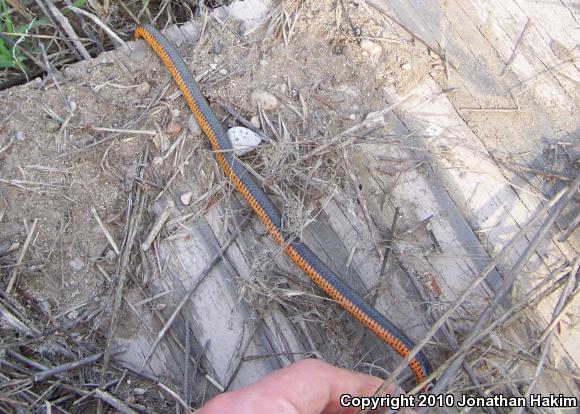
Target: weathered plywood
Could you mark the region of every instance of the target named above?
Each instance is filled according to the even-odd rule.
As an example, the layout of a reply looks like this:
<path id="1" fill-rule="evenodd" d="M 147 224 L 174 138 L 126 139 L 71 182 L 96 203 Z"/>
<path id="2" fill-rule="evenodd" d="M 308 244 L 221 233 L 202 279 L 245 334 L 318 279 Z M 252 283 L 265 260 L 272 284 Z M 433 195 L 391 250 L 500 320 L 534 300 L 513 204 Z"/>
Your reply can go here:
<path id="1" fill-rule="evenodd" d="M 477 232 L 484 247 L 491 257 L 500 251 L 520 228 L 524 226 L 536 210 L 530 209 L 522 200 L 514 190 L 513 184 L 506 179 L 479 140 L 456 113 L 451 103 L 434 82 L 427 81 L 412 92 L 413 98 L 400 105 L 398 111 L 404 123 L 417 134 L 423 135 L 433 131 L 438 131 L 433 137 L 422 141 L 431 154 L 437 177 L 463 215 Z M 519 281 L 522 291 L 526 291 L 567 260 L 572 260 L 578 253 L 567 243 L 559 243 L 554 236 L 538 247 L 537 253 L 530 258 Z M 577 347 L 578 333 L 570 328 L 565 334 L 558 336 L 562 344 L 571 357 L 571 361 L 580 361 L 580 354 Z M 518 243 L 498 268 L 503 272 L 507 272 L 517 261 L 530 241 L 525 239 Z M 551 298 L 539 304 L 539 313 L 548 323 L 557 298 Z M 566 325 L 574 326 L 573 315 Z M 393 93 L 393 102 L 402 99 Z M 576 303 L 575 309 L 580 312 L 580 303 Z"/>
<path id="2" fill-rule="evenodd" d="M 518 82 L 534 76 L 539 68 L 557 63 L 548 45 L 534 50 L 523 48 L 506 77 L 500 75 L 519 37 L 518 25 L 525 25 L 527 13 L 514 2 L 492 6 L 452 0 L 442 7 L 436 2 L 424 0 L 415 2 L 393 2 L 391 6 L 397 18 L 435 45 L 446 51 L 452 63 L 450 84 L 464 89 L 453 99 L 441 94 L 441 86 L 428 79 L 412 92 L 413 96 L 389 116 L 390 132 L 404 136 L 411 132 L 420 138 L 403 139 L 397 144 L 362 144 L 347 161 L 354 174 L 352 186 L 360 183 L 369 218 L 358 203 L 342 196 L 321 202 L 316 222 L 304 229 L 303 240 L 346 281 L 362 295 L 374 301 L 377 308 L 418 340 L 433 322 L 432 310 L 443 308 L 468 287 L 475 276 L 542 204 L 544 198 L 532 189 L 528 190 L 498 167 L 490 150 L 495 148 L 489 137 L 498 131 L 486 130 L 483 141 L 466 123 L 457 106 L 489 106 L 513 102 L 510 88 Z M 380 366 L 393 366 L 397 360 L 386 346 L 367 334 L 337 307 L 328 307 L 309 281 L 281 252 L 254 218 L 188 302 L 174 328 L 183 342 L 186 328 L 191 330 L 194 355 L 204 350 L 203 367 L 220 385 L 238 388 L 305 355 L 314 354 L 339 365 L 352 366 L 363 355 Z M 153 293 L 174 291 L 164 299 L 168 316 L 229 233 L 232 223 L 240 221 L 241 204 L 231 192 L 222 188 L 218 202 L 176 236 L 160 242 L 160 259 L 166 271 L 149 282 Z M 442 247 L 438 253 L 426 233 L 416 232 L 395 238 L 392 261 L 383 278 L 379 278 L 382 259 L 374 249 L 378 240 L 392 237 L 388 231 L 396 205 L 401 208 L 401 224 L 409 226 L 433 214 L 429 227 Z M 540 248 L 528 265 L 525 283 L 534 283 L 535 277 L 546 273 L 577 253 L 569 246 L 552 242 Z M 177 382 L 183 375 L 182 352 L 169 341 L 162 341 L 147 367 L 158 375 L 171 376 Z M 475 293 L 452 320 L 457 333 L 465 333 L 471 319 L 489 300 L 502 277 L 495 271 L 487 278 L 487 287 Z M 553 76 L 532 89 L 539 101 L 574 108 L 575 95 L 567 90 L 567 82 Z M 533 138 L 519 144 L 518 149 L 534 148 L 541 134 L 551 134 L 554 113 L 537 113 L 540 127 L 528 125 L 526 118 L 516 119 L 512 131 Z M 198 167 L 195 173 L 185 173 L 192 191 L 198 196 L 206 192 L 198 177 L 220 174 L 209 155 L 195 154 L 190 162 Z M 159 327 L 150 319 L 150 324 L 129 341 L 135 360 L 145 355 Z M 433 274 L 442 293 L 422 304 L 410 279 Z M 575 344 L 577 339 L 570 329 L 558 338 L 572 361 L 580 360 Z M 381 158 L 421 159 L 425 165 L 392 173 L 393 163 Z M 521 241 L 498 270 L 505 272 L 524 250 L 528 240 Z M 166 33 L 180 42 L 196 37 L 173 29 Z M 549 39 L 543 25 L 529 39 L 536 43 Z M 546 320 L 554 303 L 548 300 L 539 309 Z M 435 345 L 428 350 L 436 364 L 442 357 Z M 393 90 L 386 90 L 390 104 L 401 99 Z M 483 113 L 481 117 L 491 124 L 495 116 Z M 289 298 L 303 298 L 303 303 L 289 302 Z M 277 272 L 289 277 L 278 279 Z M 567 75 L 575 76 L 573 67 Z"/>

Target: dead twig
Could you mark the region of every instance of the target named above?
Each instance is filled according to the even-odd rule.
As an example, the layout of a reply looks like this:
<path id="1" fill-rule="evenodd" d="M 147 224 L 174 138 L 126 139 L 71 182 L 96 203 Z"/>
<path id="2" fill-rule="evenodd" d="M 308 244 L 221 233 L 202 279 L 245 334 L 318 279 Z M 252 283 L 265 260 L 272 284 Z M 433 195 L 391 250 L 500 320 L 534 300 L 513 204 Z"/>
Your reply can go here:
<path id="1" fill-rule="evenodd" d="M 504 76 L 511 67 L 514 61 L 520 46 L 522 43 L 528 31 L 532 24 L 532 19 L 528 18 L 527 22 L 520 36 L 517 41 L 511 56 L 501 73 L 500 76 Z"/>
<path id="2" fill-rule="evenodd" d="M 100 218 L 95 208 L 91 207 L 91 212 L 109 243 L 115 252 L 117 256 L 121 253 L 117 244 L 108 230 Z"/>
<path id="3" fill-rule="evenodd" d="M 15 266 L 12 271 L 12 273 L 6 288 L 6 293 L 10 294 L 16 282 L 22 263 L 34 236 L 39 219 L 34 219 L 31 228 L 29 229 L 28 234 L 21 251 Z"/>
<path id="4" fill-rule="evenodd" d="M 384 8 L 379 5 L 379 3 L 372 0 L 366 0 L 366 3 L 393 22 L 394 23 L 401 28 L 411 36 L 416 39 L 426 47 L 437 55 L 443 61 L 447 60 L 446 54 L 441 47 L 435 47 L 422 37 L 414 32 L 405 25 L 386 12 Z M 450 62 L 449 63 L 452 67 L 457 70 L 457 67 L 454 63 Z"/>
<path id="5" fill-rule="evenodd" d="M 123 402 L 115 397 L 109 393 L 100 389 L 97 389 L 94 391 L 94 395 L 118 411 L 124 414 L 139 414 L 134 410 L 132 409 Z"/>
<path id="6" fill-rule="evenodd" d="M 73 53 L 77 60 L 82 60 L 82 57 L 78 50 L 75 47 L 66 34 L 61 31 L 61 27 L 56 23 L 56 17 L 52 15 L 52 10 L 48 8 L 45 4 L 45 0 L 35 0 L 36 4 L 39 6 L 43 13 L 52 24 L 57 31 L 60 35 L 60 37 L 67 46 L 69 50 Z M 46 3 L 50 3 L 52 0 L 46 0 Z M 43 46 L 42 42 L 40 46 Z"/>
<path id="7" fill-rule="evenodd" d="M 81 42 L 79 37 L 76 33 L 68 20 L 53 3 L 51 0 L 47 0 L 46 4 L 55 19 L 59 22 L 61 26 L 68 36 L 68 37 L 78 51 L 84 59 L 91 59 L 92 57 Z"/>
<path id="8" fill-rule="evenodd" d="M 566 194 L 560 199 L 524 252 L 513 266 L 496 292 L 492 301 L 480 316 L 474 325 L 470 328 L 469 333 L 459 348 L 458 353 L 465 351 L 470 348 L 476 343 L 474 340 L 491 317 L 493 313 L 505 296 L 510 290 L 521 270 L 541 242 L 546 238 L 559 215 L 566 205 L 574 196 L 580 185 L 580 176 L 578 176 L 567 190 Z M 458 369 L 462 364 L 465 358 L 465 354 L 459 354 L 460 356 L 455 359 L 443 374 L 434 387 L 432 391 L 435 394 L 443 392 L 456 373 Z"/>
<path id="9" fill-rule="evenodd" d="M 108 330 L 102 369 L 101 374 L 101 382 L 104 383 L 111 356 L 112 345 L 118 321 L 120 314 L 120 310 L 127 273 L 127 269 L 134 243 L 145 207 L 145 197 L 140 186 L 135 186 L 134 180 L 131 187 L 136 187 L 135 194 L 133 194 L 133 188 L 131 188 L 131 192 L 127 202 L 126 215 L 126 224 L 125 233 L 121 249 L 120 257 L 118 261 L 115 280 L 116 280 L 115 295 L 111 312 L 111 319 Z M 140 160 L 140 165 L 144 165 L 149 153 L 147 146 Z"/>
<path id="10" fill-rule="evenodd" d="M 86 11 L 73 6 L 68 6 L 66 7 L 76 13 L 81 14 L 89 18 L 104 30 L 111 39 L 115 41 L 118 45 L 127 47 L 130 50 L 132 50 L 127 43 L 123 40 L 117 35 L 104 23 L 98 17 L 93 14 Z"/>
<path id="11" fill-rule="evenodd" d="M 580 256 L 578 256 L 570 274 L 552 314 L 552 319 L 548 327 L 545 332 L 545 336 L 542 335 L 544 345 L 534 373 L 534 377 L 527 388 L 524 398 L 528 399 L 533 391 L 542 372 L 549 352 L 554 328 L 562 316 L 565 305 L 573 290 L 573 287 L 576 280 L 576 276 L 580 267 Z M 522 407 L 516 411 L 516 414 L 520 414 L 524 411 Z"/>
<path id="12" fill-rule="evenodd" d="M 238 236 L 241 231 L 249 221 L 249 219 L 245 219 L 239 227 L 236 227 L 231 236 L 214 256 L 209 261 L 198 277 L 195 278 L 196 282 L 192 284 L 165 324 L 158 334 L 154 342 L 151 346 L 141 365 L 142 370 L 151 357 L 157 346 L 170 328 L 181 311 L 192 295 L 209 274 L 213 268 L 223 256 L 223 255 Z"/>
<path id="13" fill-rule="evenodd" d="M 566 228 L 562 233 L 558 239 L 559 242 L 563 242 L 567 240 L 570 236 L 580 224 L 580 214 L 577 214 L 575 218 L 572 221 Z"/>
<path id="14" fill-rule="evenodd" d="M 174 207 L 173 201 L 168 201 L 166 206 L 154 224 L 150 231 L 145 240 L 141 245 L 141 250 L 145 251 L 149 250 L 150 247 L 156 237 L 163 227 L 170 216 L 171 212 Z"/>
<path id="15" fill-rule="evenodd" d="M 33 376 L 33 382 L 38 383 L 44 381 L 52 376 L 56 376 L 64 372 L 70 371 L 85 366 L 94 364 L 103 357 L 104 353 L 101 352 L 94 355 L 75 361 L 58 366 L 53 368 L 47 369 L 38 373 Z M 115 355 L 120 353 L 124 351 L 117 351 L 111 354 Z"/>
<path id="16" fill-rule="evenodd" d="M 390 238 L 387 243 L 385 250 L 381 267 L 379 274 L 379 281 L 382 280 L 383 275 L 388 263 L 390 257 L 390 253 L 392 250 L 392 246 L 394 242 L 396 233 L 396 228 L 399 216 L 399 209 L 398 205 L 395 209 L 395 211 L 390 231 Z"/>
<path id="17" fill-rule="evenodd" d="M 449 318 L 461 305 L 466 299 L 485 279 L 500 262 L 507 252 L 511 250 L 526 234 L 547 211 L 560 200 L 566 191 L 566 189 L 562 189 L 533 217 L 528 222 L 525 226 L 521 228 L 518 232 L 503 248 L 493 260 L 491 260 L 472 282 L 470 286 L 465 290 L 449 308 L 433 325 L 420 341 L 417 342 L 415 346 L 391 374 L 384 383 L 374 395 L 383 395 L 386 388 L 389 384 L 394 382 L 397 377 L 402 373 L 406 366 L 429 341 L 433 336 L 445 323 Z M 435 378 L 438 373 L 438 370 L 430 375 L 425 381 L 428 382 Z M 417 386 L 422 387 L 422 384 Z"/>

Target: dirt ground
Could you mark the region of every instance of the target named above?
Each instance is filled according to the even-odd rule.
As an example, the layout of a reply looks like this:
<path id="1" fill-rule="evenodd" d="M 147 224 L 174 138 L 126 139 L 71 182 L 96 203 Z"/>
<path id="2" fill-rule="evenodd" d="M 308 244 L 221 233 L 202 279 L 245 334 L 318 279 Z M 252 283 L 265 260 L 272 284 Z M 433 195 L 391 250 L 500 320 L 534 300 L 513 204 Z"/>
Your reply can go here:
<path id="1" fill-rule="evenodd" d="M 3 204 L 2 229 L 3 239 L 22 242 L 34 219 L 39 220 L 35 239 L 24 268 L 20 269 L 17 286 L 39 300 L 50 302 L 48 308 L 57 313 L 86 302 L 91 303 L 102 294 L 106 281 L 94 264 L 98 263 L 110 273 L 114 269 L 116 257 L 91 211 L 95 209 L 115 240 L 121 241 L 126 203 L 126 186 L 151 135 L 124 134 L 116 139 L 89 149 L 82 149 L 112 134 L 94 132 L 93 127 L 121 129 L 139 116 L 168 79 L 164 67 L 147 51 L 143 58 L 150 63 L 134 62 L 129 70 L 119 67 L 111 80 L 110 62 L 100 63 L 82 62 L 56 75 L 63 95 L 56 93 L 55 82 L 39 80 L 3 93 L 2 101 L 12 103 L 0 107 L 2 123 L 2 146 L 12 143 L 4 154 L 1 168 Z M 385 28 L 354 6 L 349 16 L 362 37 L 371 39 L 384 50 L 380 56 L 369 56 L 359 45 L 350 27 L 343 24 L 337 34 L 335 19 L 329 13 L 329 4 L 322 3 L 302 9 L 303 16 L 295 26 L 288 47 L 279 37 L 254 35 L 246 42 L 236 37 L 234 22 L 222 27 L 212 21 L 201 41 L 193 50 L 182 50 L 195 75 L 204 74 L 201 84 L 215 111 L 223 117 L 225 112 L 214 103 L 221 99 L 249 118 L 257 113 L 248 100 L 253 89 L 260 88 L 276 94 L 282 103 L 280 117 L 289 131 L 285 141 L 305 153 L 310 140 L 322 140 L 360 122 L 370 112 L 383 105 L 382 86 L 393 85 L 404 94 L 441 64 L 440 59 L 431 57 L 425 47 L 406 40 L 393 27 Z M 171 84 L 167 93 L 133 129 L 156 131 L 172 144 L 177 137 L 166 132 L 167 124 L 173 120 L 186 124 L 189 114 L 185 104 L 172 93 L 177 89 Z M 245 158 L 266 180 L 293 187 L 293 172 L 284 167 L 288 151 L 280 151 L 280 144 L 261 146 L 257 154 Z M 175 172 L 174 164 L 147 167 L 161 184 Z M 209 148 L 207 142 L 188 136 L 179 151 L 186 155 L 195 147 Z M 151 86 L 150 92 L 140 97 L 137 87 L 144 82 Z M 305 126 L 300 116 L 305 109 L 312 121 Z M 157 196 L 158 188 L 145 186 L 151 196 Z M 68 112 L 64 103 L 64 96 L 75 109 Z M 153 145 L 150 157 L 162 154 Z M 180 173 L 174 186 L 183 186 Z M 292 143 L 296 136 L 305 142 Z M 411 68 L 406 70 L 401 67 L 412 62 Z M 311 35 L 303 36 L 307 28 Z M 224 123 L 234 124 L 231 118 Z"/>
<path id="2" fill-rule="evenodd" d="M 162 228 L 152 248 L 145 253 L 135 247 L 128 259 L 128 286 L 139 286 L 147 292 L 148 282 L 163 273 L 158 251 L 159 241 L 182 236 L 183 228 L 195 224 L 195 219 L 217 205 L 233 205 L 234 191 L 225 183 L 205 138 L 189 130 L 190 114 L 167 72 L 152 52 L 142 45 L 129 55 L 106 53 L 93 60 L 75 64 L 49 77 L 0 93 L 0 247 L 13 245 L 14 250 L 0 257 L 2 289 L 14 282 L 12 293 L 29 310 L 32 319 L 41 329 L 74 324 L 75 336 L 89 343 L 103 345 L 116 291 L 114 287 L 131 215 L 137 199 L 144 207 L 134 246 L 140 246 L 163 209 L 172 201 L 170 224 Z M 224 126 L 240 125 L 220 104 L 225 104 L 248 120 L 257 114 L 267 138 L 257 150 L 241 158 L 256 174 L 289 219 L 288 226 L 299 231 L 332 194 L 342 205 L 358 205 L 358 194 L 334 149 L 301 159 L 343 131 L 361 123 L 370 112 L 385 107 L 387 88 L 403 96 L 428 77 L 447 87 L 444 61 L 398 26 L 386 23 L 383 17 L 361 2 L 345 2 L 346 11 L 329 1 L 306 2 L 296 14 L 296 5 L 289 2 L 286 17 L 279 9 L 267 17 L 264 25 L 248 34 L 235 19 L 220 22 L 210 16 L 197 45 L 180 45 L 180 50 Z M 477 113 L 465 117 L 468 124 L 483 137 L 491 152 L 500 156 L 510 135 L 509 129 L 536 128 L 527 115 L 501 114 L 501 127 L 485 124 Z M 253 90 L 263 89 L 277 96 L 278 109 L 260 113 L 249 101 Z M 124 337 L 132 334 L 134 314 L 124 305 L 117 335 Z M 529 150 L 530 143 L 511 143 L 510 152 Z M 192 190 L 194 203 L 184 206 L 180 196 Z M 384 170 L 397 170 L 402 164 L 386 160 Z M 542 191 L 554 191 L 549 182 L 537 182 Z M 34 225 L 34 232 L 23 257 L 19 256 Z M 382 131 L 389 133 L 392 126 L 387 122 Z M 353 146 L 346 150 L 349 157 L 357 149 Z M 154 302 L 162 312 L 164 302 Z M 8 328 L 7 337 L 15 334 Z M 203 395 L 191 399 L 199 402 Z"/>

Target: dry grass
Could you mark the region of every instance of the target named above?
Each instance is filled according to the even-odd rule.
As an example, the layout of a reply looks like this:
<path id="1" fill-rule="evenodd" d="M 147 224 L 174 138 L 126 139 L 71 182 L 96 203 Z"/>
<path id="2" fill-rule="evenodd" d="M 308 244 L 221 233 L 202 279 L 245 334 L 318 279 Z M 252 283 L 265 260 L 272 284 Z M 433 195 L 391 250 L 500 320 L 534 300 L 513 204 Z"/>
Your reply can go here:
<path id="1" fill-rule="evenodd" d="M 220 384 L 202 364 L 207 343 L 198 355 L 191 353 L 189 327 L 184 338 L 174 330 L 174 322 L 200 283 L 241 233 L 248 220 L 236 220 L 242 214 L 230 186 L 220 172 L 207 177 L 212 187 L 192 201 L 188 211 L 176 217 L 170 204 L 156 221 L 149 212 L 158 200 L 167 200 L 197 146 L 178 139 L 161 156 L 168 166 L 163 178 L 142 167 L 155 162 L 150 144 L 143 147 L 132 173 L 123 178 L 105 147 L 127 130 L 145 136 L 156 131 L 137 129 L 137 123 L 153 109 L 167 90 L 165 84 L 138 117 L 120 128 L 99 130 L 110 134 L 84 147 L 62 151 L 61 159 L 98 148 L 103 149 L 101 172 L 124 180 L 126 203 L 122 216 L 107 221 L 92 211 L 115 254 L 113 274 L 98 263 L 94 264 L 109 284 L 99 307 L 81 303 L 64 311 L 78 315 L 67 323 L 57 315 L 47 313 L 43 305 L 15 289 L 21 267 L 36 258 L 28 251 L 37 231 L 37 220 L 27 224 L 27 233 L 22 245 L 0 245 L 0 269 L 10 275 L 8 284 L 0 292 L 0 317 L 3 323 L 0 347 L 0 408 L 6 410 L 28 409 L 61 412 L 82 412 L 89 409 L 104 412 L 105 404 L 121 412 L 174 412 L 203 402 L 207 394 L 191 395 L 191 384 L 197 381 L 221 391 L 227 390 L 244 362 L 262 358 L 278 358 L 283 364 L 298 357 L 324 355 L 311 333 L 321 327 L 337 334 L 331 338 L 349 353 L 363 338 L 341 338 L 344 314 L 309 285 L 278 267 L 274 259 L 282 255 L 280 248 L 271 255 L 258 256 L 249 274 L 236 281 L 241 299 L 250 306 L 257 318 L 251 333 L 240 340 L 238 356 L 232 360 L 228 383 Z M 285 109 L 275 114 L 260 111 L 261 131 L 266 143 L 258 155 L 246 157 L 243 162 L 283 209 L 286 232 L 302 237 L 306 227 L 316 220 L 330 200 L 356 200 L 372 240 L 372 253 L 383 258 L 381 276 L 393 261 L 406 270 L 432 326 L 407 359 L 424 347 L 437 354 L 435 371 L 428 379 L 438 379 L 433 392 L 468 392 L 478 396 L 499 392 L 515 396 L 530 395 L 544 371 L 578 380 L 580 374 L 557 367 L 549 357 L 550 344 L 560 319 L 579 290 L 576 282 L 580 260 L 563 264 L 507 307 L 502 303 L 536 246 L 545 241 L 564 208 L 576 195 L 580 179 L 570 180 L 567 187 L 552 197 L 475 278 L 471 286 L 449 304 L 429 296 L 397 247 L 406 236 L 422 231 L 430 218 L 401 229 L 397 207 L 386 237 L 378 237 L 366 198 L 354 177 L 348 154 L 358 148 L 387 143 L 410 152 L 422 149 L 410 146 L 405 136 L 393 135 L 383 128 L 367 129 L 362 122 L 344 130 L 318 137 L 309 115 L 318 101 L 300 99 L 299 104 L 281 99 Z M 60 67 L 86 52 L 92 55 L 116 45 L 111 33 L 128 40 L 137 21 L 147 20 L 161 27 L 190 19 L 194 13 L 189 2 L 115 2 L 103 1 L 96 10 L 85 4 L 85 13 L 51 13 L 51 23 L 26 32 L 21 38 L 33 46 L 43 42 L 48 46 L 28 72 Z M 152 275 L 161 276 L 169 270 L 159 257 L 160 232 L 169 246 L 217 201 L 226 205 L 223 229 L 229 236 L 219 252 L 212 258 L 196 283 L 180 296 L 180 303 L 167 318 L 155 302 L 173 291 L 154 293 L 147 286 Z M 171 384 L 142 373 L 140 368 L 121 364 L 112 357 L 124 351 L 112 346 L 124 303 L 137 315 L 142 305 L 156 322 L 139 320 L 155 339 L 143 361 L 143 366 L 165 340 L 182 351 L 186 374 L 183 384 Z M 289 348 L 276 354 L 246 355 L 251 340 L 268 320 L 272 309 L 281 310 L 294 324 L 309 346 L 309 352 L 294 352 Z M 502 286 L 476 316 L 463 307 L 468 301 L 481 298 L 478 288 L 515 244 L 526 237 L 530 240 L 527 249 L 505 278 Z M 274 36 L 289 45 L 294 39 L 296 23 L 303 12 L 303 1 L 284 1 L 270 11 L 263 37 Z M 527 348 L 515 339 L 509 327 L 534 321 L 532 309 L 540 301 L 553 294 L 560 295 L 548 328 L 537 332 Z M 368 361 L 365 354 L 351 367 L 383 375 L 389 381 L 405 382 L 405 361 L 391 372 L 385 371 L 383 361 Z M 34 194 L 51 193 L 65 184 L 25 180 L 2 180 L 6 184 Z M 36 0 L 29 16 L 19 16 L 26 22 L 34 22 L 34 13 L 44 13 L 44 0 Z M 127 295 L 126 285 L 136 286 L 144 299 L 137 305 Z M 248 125 L 249 121 L 224 103 L 223 107 L 235 121 Z M 122 235 L 118 244 L 108 228 L 111 223 L 121 223 Z M 417 245 L 415 255 L 426 261 L 434 251 Z M 523 365 L 534 368 L 534 376 L 522 379 L 517 370 Z M 12 69 L 3 73 L 5 85 L 22 76 Z M 321 194 L 318 206 L 304 200 L 314 191 Z M 461 323 L 469 328 L 456 326 L 456 316 L 470 316 Z M 398 104 L 381 109 L 381 116 L 394 110 Z M 137 389 L 147 390 L 134 403 Z M 218 170 L 213 160 L 205 170 Z M 10 13 L 20 13 L 9 1 Z M 179 264 L 177 251 L 170 255 Z M 68 148 L 63 134 L 62 148 Z M 49 166 L 35 166 L 53 172 Z"/>
<path id="2" fill-rule="evenodd" d="M 180 0 L 176 1 L 158 0 L 153 1 L 137 0 L 113 2 L 106 0 L 101 2 L 81 0 L 63 0 L 54 2 L 45 0 L 0 0 L 0 90 L 28 81 L 47 72 L 84 59 L 89 59 L 107 50 L 113 49 L 126 40 L 130 40 L 136 24 L 149 23 L 162 27 L 188 21 L 210 8 L 230 3 L 231 0 L 190 1 Z"/>

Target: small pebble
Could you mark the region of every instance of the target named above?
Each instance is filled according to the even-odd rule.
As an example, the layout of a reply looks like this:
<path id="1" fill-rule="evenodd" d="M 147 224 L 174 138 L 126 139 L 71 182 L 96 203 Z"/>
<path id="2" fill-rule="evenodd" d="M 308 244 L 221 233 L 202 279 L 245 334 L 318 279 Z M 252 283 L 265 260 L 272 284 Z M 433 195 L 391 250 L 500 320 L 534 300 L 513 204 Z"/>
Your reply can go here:
<path id="1" fill-rule="evenodd" d="M 152 165 L 157 167 L 163 164 L 163 158 L 160 156 L 158 155 L 154 157 L 152 161 Z"/>
<path id="2" fill-rule="evenodd" d="M 222 75 L 227 75 L 228 73 L 228 71 L 227 70 L 222 68 L 222 70 L 221 68 L 218 72 Z"/>
<path id="3" fill-rule="evenodd" d="M 335 89 L 339 92 L 343 93 L 343 94 L 354 98 L 359 97 L 360 93 L 356 87 L 350 84 L 346 83 L 345 84 L 341 84 Z"/>
<path id="4" fill-rule="evenodd" d="M 39 306 L 43 312 L 44 313 L 48 315 L 52 309 L 53 307 L 49 299 L 44 299 L 38 303 Z"/>
<path id="5" fill-rule="evenodd" d="M 104 259 L 109 263 L 113 263 L 116 259 L 117 255 L 115 251 L 113 249 L 109 249 L 105 252 L 104 257 Z"/>
<path id="6" fill-rule="evenodd" d="M 365 121 L 362 125 L 366 128 L 372 128 L 384 125 L 385 123 L 384 116 L 378 116 L 376 115 L 380 112 L 379 111 L 375 111 L 367 114 L 366 118 L 365 116 Z"/>
<path id="7" fill-rule="evenodd" d="M 559 59 L 565 61 L 569 61 L 574 60 L 574 54 L 573 54 L 571 49 L 568 48 L 561 43 L 555 40 L 554 39 L 550 45 L 550 47 L 555 56 Z"/>
<path id="8" fill-rule="evenodd" d="M 166 132 L 171 135 L 174 135 L 178 133 L 183 129 L 183 125 L 180 121 L 174 120 L 175 121 L 170 121 L 167 125 Z"/>
<path id="9" fill-rule="evenodd" d="M 272 94 L 264 90 L 256 89 L 251 93 L 250 100 L 251 105 L 257 108 L 259 104 L 263 110 L 268 111 L 275 109 L 278 105 L 278 99 Z"/>
<path id="10" fill-rule="evenodd" d="M 160 152 L 164 153 L 170 146 L 170 142 L 166 134 L 160 133 L 162 134 L 157 134 L 153 136 L 152 140 L 155 146 Z"/>
<path id="11" fill-rule="evenodd" d="M 56 132 L 60 130 L 60 124 L 57 122 L 53 120 L 52 120 L 47 123 L 46 128 L 47 132 Z"/>
<path id="12" fill-rule="evenodd" d="M 146 389 L 140 388 L 134 388 L 133 392 L 134 392 L 135 395 L 139 395 L 140 396 L 144 395 L 147 391 Z"/>
<path id="13" fill-rule="evenodd" d="M 187 126 L 189 131 L 191 135 L 195 137 L 201 135 L 201 129 L 198 123 L 193 115 L 190 115 L 187 121 Z"/>
<path id="14" fill-rule="evenodd" d="M 217 54 L 221 54 L 223 51 L 223 44 L 221 40 L 217 40 L 213 45 L 211 49 L 211 53 Z"/>
<path id="15" fill-rule="evenodd" d="M 145 96 L 149 94 L 151 87 L 149 83 L 147 82 L 141 82 L 135 89 L 137 95 L 141 96 Z"/>
<path id="16" fill-rule="evenodd" d="M 155 305 L 154 304 L 153 309 L 156 311 L 163 311 L 167 306 L 167 304 L 165 303 L 159 303 Z"/>
<path id="17" fill-rule="evenodd" d="M 382 47 L 378 44 L 368 39 L 363 39 L 360 44 L 361 48 L 369 54 L 369 55 L 374 56 L 379 56 L 382 52 Z"/>
<path id="18" fill-rule="evenodd" d="M 185 192 L 187 193 L 183 193 L 180 197 L 180 199 L 183 205 L 188 206 L 190 205 L 193 198 L 193 193 L 191 192 Z"/>
<path id="19" fill-rule="evenodd" d="M 172 118 L 177 118 L 180 114 L 180 110 L 176 108 L 172 109 L 171 108 L 170 113 Z"/>
<path id="20" fill-rule="evenodd" d="M 217 64 L 216 63 L 212 63 L 208 66 L 210 66 L 210 69 L 215 70 L 217 68 Z"/>
<path id="21" fill-rule="evenodd" d="M 401 65 L 401 69 L 405 71 L 407 71 L 411 70 L 412 67 L 410 63 L 405 63 Z"/>
<path id="22" fill-rule="evenodd" d="M 352 121 L 356 120 L 356 115 L 353 113 L 352 112 L 349 116 L 349 120 L 353 120 Z"/>
<path id="23" fill-rule="evenodd" d="M 26 138 L 23 132 L 21 131 L 17 131 L 15 135 L 16 140 L 19 141 L 24 141 Z"/>
<path id="24" fill-rule="evenodd" d="M 84 263 L 81 259 L 77 257 L 69 261 L 69 263 L 68 263 L 71 269 L 75 270 L 73 271 L 78 271 L 84 268 Z"/>
<path id="25" fill-rule="evenodd" d="M 233 147 L 234 151 L 236 155 L 240 156 L 252 151 L 254 149 L 261 143 L 261 137 L 249 129 L 242 127 L 232 127 L 227 131 L 227 135 Z"/>
<path id="26" fill-rule="evenodd" d="M 261 128 L 261 123 L 259 117 L 255 115 L 251 117 L 250 122 L 254 127 L 258 129 Z"/>
<path id="27" fill-rule="evenodd" d="M 43 83 L 41 77 L 37 77 L 31 82 L 33 87 L 36 89 L 40 89 L 42 87 Z"/>
<path id="28" fill-rule="evenodd" d="M 437 125 L 431 124 L 429 124 L 425 129 L 425 135 L 428 136 L 435 137 L 441 135 L 442 132 L 442 128 Z"/>

